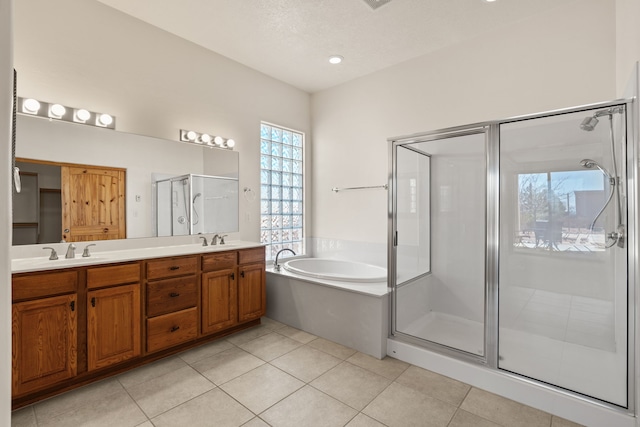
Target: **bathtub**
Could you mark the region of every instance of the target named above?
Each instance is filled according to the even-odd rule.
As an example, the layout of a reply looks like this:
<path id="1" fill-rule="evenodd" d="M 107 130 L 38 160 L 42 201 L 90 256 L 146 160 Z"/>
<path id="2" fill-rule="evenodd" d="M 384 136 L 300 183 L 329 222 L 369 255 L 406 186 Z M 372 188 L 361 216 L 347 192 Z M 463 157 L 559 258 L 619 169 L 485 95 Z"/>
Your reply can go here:
<path id="1" fill-rule="evenodd" d="M 318 336 L 352 348 L 380 359 L 386 355 L 386 343 L 389 327 L 389 294 L 386 277 L 386 269 L 367 264 L 336 259 L 320 258 L 296 258 L 284 263 L 280 271 L 267 268 L 267 317 Z"/>

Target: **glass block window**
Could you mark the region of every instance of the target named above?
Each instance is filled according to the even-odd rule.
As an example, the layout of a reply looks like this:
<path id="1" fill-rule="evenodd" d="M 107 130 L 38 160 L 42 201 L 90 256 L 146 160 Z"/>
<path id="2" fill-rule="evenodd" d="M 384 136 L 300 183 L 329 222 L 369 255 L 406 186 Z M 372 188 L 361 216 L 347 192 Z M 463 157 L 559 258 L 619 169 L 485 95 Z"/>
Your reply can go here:
<path id="1" fill-rule="evenodd" d="M 274 260 L 278 251 L 284 248 L 292 249 L 296 254 L 304 253 L 303 236 L 303 192 L 304 188 L 303 165 L 304 135 L 300 132 L 261 122 L 261 174 L 261 243 L 266 244 L 266 260 Z"/>

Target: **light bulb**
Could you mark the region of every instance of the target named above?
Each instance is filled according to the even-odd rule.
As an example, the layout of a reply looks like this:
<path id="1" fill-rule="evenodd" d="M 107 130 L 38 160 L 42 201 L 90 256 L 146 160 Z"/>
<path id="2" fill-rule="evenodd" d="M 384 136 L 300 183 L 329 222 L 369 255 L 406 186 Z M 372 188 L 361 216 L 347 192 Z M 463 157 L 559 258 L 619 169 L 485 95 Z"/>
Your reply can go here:
<path id="1" fill-rule="evenodd" d="M 185 136 L 186 136 L 187 140 L 191 141 L 195 141 L 197 137 L 197 133 L 193 131 L 188 131 Z"/>
<path id="2" fill-rule="evenodd" d="M 40 102 L 34 99 L 25 99 L 23 103 L 23 111 L 31 114 L 36 114 L 40 108 Z"/>
<path id="3" fill-rule="evenodd" d="M 84 109 L 80 109 L 76 111 L 75 115 L 76 121 L 83 122 L 85 122 L 90 118 L 91 114 L 88 110 Z"/>
<path id="4" fill-rule="evenodd" d="M 54 104 L 50 106 L 50 109 L 49 116 L 54 118 L 58 118 L 58 119 L 65 115 L 66 111 L 66 108 L 60 104 Z"/>
<path id="5" fill-rule="evenodd" d="M 217 145 L 222 145 L 224 141 L 223 137 L 217 136 L 214 139 L 214 143 Z"/>
<path id="6" fill-rule="evenodd" d="M 113 122 L 113 118 L 111 115 L 107 114 L 100 114 L 99 118 L 98 119 L 100 125 L 104 126 L 108 126 L 112 124 Z"/>
<path id="7" fill-rule="evenodd" d="M 338 55 L 333 55 L 329 57 L 329 62 L 334 65 L 340 64 L 343 60 L 344 59 L 342 56 Z"/>
<path id="8" fill-rule="evenodd" d="M 233 139 L 229 139 L 226 141 L 226 145 L 230 148 L 233 148 L 235 145 L 235 141 Z"/>
<path id="9" fill-rule="evenodd" d="M 200 140 L 202 143 L 209 144 L 210 144 L 212 139 L 210 135 L 208 134 L 203 134 L 200 136 Z"/>

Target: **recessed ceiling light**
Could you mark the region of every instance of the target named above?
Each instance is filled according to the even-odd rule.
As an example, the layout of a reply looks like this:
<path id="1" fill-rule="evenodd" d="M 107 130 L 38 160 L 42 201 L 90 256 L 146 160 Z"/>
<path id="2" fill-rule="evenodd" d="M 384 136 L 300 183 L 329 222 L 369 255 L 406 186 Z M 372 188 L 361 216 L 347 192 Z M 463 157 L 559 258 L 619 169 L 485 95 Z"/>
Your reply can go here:
<path id="1" fill-rule="evenodd" d="M 333 55 L 329 57 L 329 62 L 332 64 L 340 64 L 343 60 L 344 59 L 342 56 L 338 55 Z"/>
<path id="2" fill-rule="evenodd" d="M 491 3 L 497 1 L 495 0 L 484 0 L 484 2 Z"/>

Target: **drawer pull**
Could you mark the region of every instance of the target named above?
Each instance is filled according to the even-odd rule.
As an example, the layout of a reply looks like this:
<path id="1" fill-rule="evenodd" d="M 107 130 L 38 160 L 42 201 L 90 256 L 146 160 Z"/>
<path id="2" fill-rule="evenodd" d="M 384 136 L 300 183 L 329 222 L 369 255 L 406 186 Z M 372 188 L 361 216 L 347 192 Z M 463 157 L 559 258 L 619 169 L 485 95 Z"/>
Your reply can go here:
<path id="1" fill-rule="evenodd" d="M 72 312 L 75 311 L 75 301 L 71 301 L 70 304 L 70 308 Z"/>
<path id="2" fill-rule="evenodd" d="M 168 295 L 173 298 L 181 296 L 180 295 L 180 293 L 172 292 Z"/>
<path id="3" fill-rule="evenodd" d="M 181 328 L 178 326 L 173 326 L 170 330 L 170 332 L 175 332 Z"/>
<path id="4" fill-rule="evenodd" d="M 243 279 L 245 277 L 245 273 L 243 269 L 240 274 Z"/>
<path id="5" fill-rule="evenodd" d="M 232 279 L 230 280 L 235 280 L 235 273 L 231 273 L 230 278 Z"/>
<path id="6" fill-rule="evenodd" d="M 95 307 L 96 305 L 96 301 L 95 297 L 92 297 L 91 302 L 92 307 Z"/>
<path id="7" fill-rule="evenodd" d="M 169 269 L 173 271 L 177 270 L 181 267 L 177 266 L 171 266 Z"/>

